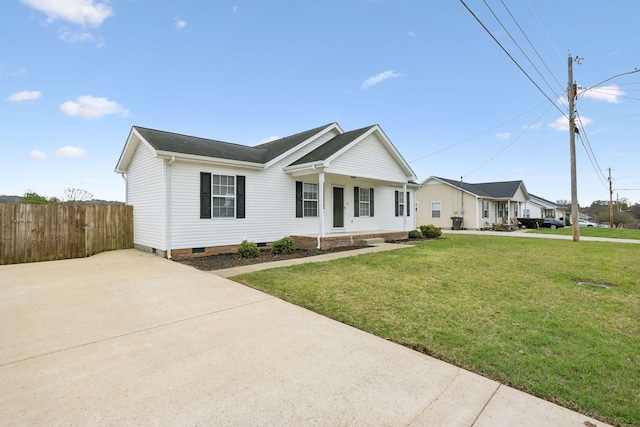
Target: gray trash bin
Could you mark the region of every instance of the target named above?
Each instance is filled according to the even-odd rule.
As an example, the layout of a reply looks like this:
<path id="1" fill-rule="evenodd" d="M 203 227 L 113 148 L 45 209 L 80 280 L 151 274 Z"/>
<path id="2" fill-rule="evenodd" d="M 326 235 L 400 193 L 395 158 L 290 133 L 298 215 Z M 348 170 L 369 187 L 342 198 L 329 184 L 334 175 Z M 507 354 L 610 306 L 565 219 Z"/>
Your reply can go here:
<path id="1" fill-rule="evenodd" d="M 452 230 L 461 230 L 462 226 L 463 217 L 453 216 L 455 217 L 451 217 L 452 221 Z"/>

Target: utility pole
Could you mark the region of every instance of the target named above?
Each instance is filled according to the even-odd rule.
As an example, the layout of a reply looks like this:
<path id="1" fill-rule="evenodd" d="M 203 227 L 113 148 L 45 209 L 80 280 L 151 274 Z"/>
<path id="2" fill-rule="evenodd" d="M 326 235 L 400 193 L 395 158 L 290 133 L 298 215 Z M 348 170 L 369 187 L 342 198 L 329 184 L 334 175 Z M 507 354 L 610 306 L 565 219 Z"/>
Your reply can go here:
<path id="1" fill-rule="evenodd" d="M 610 212 L 610 220 L 609 224 L 610 228 L 613 228 L 614 221 L 612 195 L 613 195 L 612 184 L 611 168 L 609 168 L 609 181 L 610 187 L 609 185 L 610 193 L 610 200 L 609 204 Z"/>
<path id="2" fill-rule="evenodd" d="M 569 54 L 568 61 L 568 81 L 567 94 L 569 106 L 569 124 L 570 146 L 571 178 L 571 217 L 573 242 L 579 242 L 580 238 L 578 223 L 578 211 L 577 188 L 576 158 L 575 147 L 575 107 L 574 103 L 577 96 L 577 86 L 573 80 L 573 69 L 572 71 L 573 58 Z"/>

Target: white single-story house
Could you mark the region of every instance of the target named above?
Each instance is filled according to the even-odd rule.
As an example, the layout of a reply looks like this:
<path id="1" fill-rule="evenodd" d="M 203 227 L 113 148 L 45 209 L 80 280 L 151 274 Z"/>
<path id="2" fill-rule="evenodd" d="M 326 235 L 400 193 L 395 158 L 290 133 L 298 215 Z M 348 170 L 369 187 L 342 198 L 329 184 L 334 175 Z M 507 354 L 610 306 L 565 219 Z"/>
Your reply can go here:
<path id="1" fill-rule="evenodd" d="M 530 198 L 524 203 L 522 213 L 522 218 L 547 218 L 564 219 L 565 215 L 564 209 L 555 203 L 533 194 L 529 193 Z"/>
<path id="2" fill-rule="evenodd" d="M 524 203 L 530 198 L 523 181 L 494 182 L 482 183 L 468 183 L 461 180 L 454 180 L 431 176 L 422 182 L 416 193 L 416 198 L 418 209 L 416 216 L 418 226 L 431 224 L 444 229 L 458 228 L 471 229 L 487 229 L 499 224 L 509 225 L 515 223 L 517 217 L 521 215 Z"/>
<path id="3" fill-rule="evenodd" d="M 134 243 L 136 248 L 169 257 L 231 252 L 245 239 L 264 247 L 286 236 L 294 238 L 298 247 L 327 247 L 362 243 L 362 239 L 371 237 L 393 239 L 401 238 L 415 228 L 415 203 L 416 175 L 379 126 L 375 125 L 347 132 L 343 131 L 336 122 L 256 146 L 248 146 L 133 126 L 114 171 L 123 175 L 126 185 L 126 203 L 134 207 Z"/>

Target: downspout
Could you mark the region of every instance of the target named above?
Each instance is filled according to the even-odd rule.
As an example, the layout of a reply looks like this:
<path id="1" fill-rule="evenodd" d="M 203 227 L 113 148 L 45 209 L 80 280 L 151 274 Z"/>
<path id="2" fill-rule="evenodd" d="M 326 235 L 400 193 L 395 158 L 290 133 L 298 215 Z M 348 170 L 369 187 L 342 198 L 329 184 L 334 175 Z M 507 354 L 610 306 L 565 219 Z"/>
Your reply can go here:
<path id="1" fill-rule="evenodd" d="M 324 212 L 324 172 L 317 169 L 316 165 L 311 166 L 315 172 L 319 174 L 318 191 L 318 197 L 319 225 L 319 233 L 317 237 L 317 249 L 321 249 L 321 238 L 325 235 Z"/>
<path id="2" fill-rule="evenodd" d="M 171 259 L 171 221 L 170 217 L 171 209 L 171 166 L 175 161 L 175 156 L 172 156 L 170 160 L 167 163 L 167 179 L 165 212 L 166 236 L 167 255 L 167 259 Z"/>
<path id="3" fill-rule="evenodd" d="M 121 173 L 121 177 L 122 177 L 125 183 L 125 205 L 128 205 L 128 181 L 125 173 Z"/>

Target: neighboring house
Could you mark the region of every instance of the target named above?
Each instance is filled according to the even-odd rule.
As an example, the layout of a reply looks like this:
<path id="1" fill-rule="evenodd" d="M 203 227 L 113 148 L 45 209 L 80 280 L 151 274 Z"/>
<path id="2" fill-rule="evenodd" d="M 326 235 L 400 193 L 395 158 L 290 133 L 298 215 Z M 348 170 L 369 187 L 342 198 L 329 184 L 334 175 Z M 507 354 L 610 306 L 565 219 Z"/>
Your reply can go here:
<path id="1" fill-rule="evenodd" d="M 548 200 L 542 198 L 533 194 L 529 193 L 530 199 L 523 204 L 522 217 L 525 218 L 553 218 L 561 220 L 566 216 L 563 208 L 557 204 Z"/>
<path id="2" fill-rule="evenodd" d="M 498 224 L 513 224 L 516 218 L 521 215 L 523 206 L 530 198 L 523 181 L 496 182 L 482 183 L 467 183 L 460 180 L 453 180 L 432 176 L 420 183 L 420 187 L 416 192 L 416 200 L 418 205 L 417 220 L 417 225 L 426 225 L 431 224 L 444 229 L 455 228 L 453 217 L 461 218 L 460 228 L 473 229 L 481 229 L 490 228 Z"/>
<path id="3" fill-rule="evenodd" d="M 204 254 L 234 251 L 244 239 L 264 246 L 286 236 L 294 237 L 299 247 L 327 247 L 358 243 L 365 237 L 401 238 L 415 227 L 415 174 L 379 126 L 375 125 L 345 133 L 337 123 L 333 123 L 253 147 L 132 126 L 115 170 L 126 179 L 126 202 L 134 207 L 134 247 L 170 258 L 194 253 Z"/>

